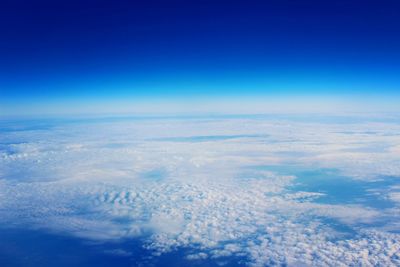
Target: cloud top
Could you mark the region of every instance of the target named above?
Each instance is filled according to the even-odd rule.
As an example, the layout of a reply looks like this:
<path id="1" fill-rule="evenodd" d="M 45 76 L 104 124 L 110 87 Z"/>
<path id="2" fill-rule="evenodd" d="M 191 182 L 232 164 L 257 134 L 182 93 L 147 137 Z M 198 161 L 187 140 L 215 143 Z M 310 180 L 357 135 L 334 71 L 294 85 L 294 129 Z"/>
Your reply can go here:
<path id="1" fill-rule="evenodd" d="M 290 266 L 311 265 L 346 266 L 351 265 L 380 266 L 395 266 L 400 264 L 400 237 L 398 223 L 400 205 L 398 199 L 399 190 L 396 176 L 400 177 L 398 148 L 400 144 L 399 125 L 395 123 L 360 120 L 349 123 L 338 122 L 304 121 L 289 118 L 281 119 L 239 118 L 123 120 L 57 124 L 45 129 L 10 130 L 2 133 L 0 152 L 0 224 L 46 229 L 104 242 L 129 238 L 142 238 L 144 247 L 152 252 L 153 257 L 182 248 L 189 249 L 186 258 L 191 260 L 222 259 L 228 257 L 244 258 L 246 264 L 257 266 L 286 264 Z M 320 170 L 325 180 L 333 170 L 347 179 L 357 181 L 365 187 L 365 194 L 346 202 L 319 201 L 328 193 L 319 190 L 307 191 L 296 189 L 296 184 L 302 183 L 300 172 L 306 169 Z M 379 209 L 362 200 L 372 196 L 391 204 Z"/>

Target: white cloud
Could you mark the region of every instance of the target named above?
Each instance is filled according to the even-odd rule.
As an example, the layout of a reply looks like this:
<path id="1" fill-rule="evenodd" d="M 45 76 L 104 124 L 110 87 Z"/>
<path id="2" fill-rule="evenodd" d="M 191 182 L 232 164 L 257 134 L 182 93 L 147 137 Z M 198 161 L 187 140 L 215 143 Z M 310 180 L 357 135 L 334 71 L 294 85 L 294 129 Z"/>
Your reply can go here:
<path id="1" fill-rule="evenodd" d="M 287 119 L 277 120 L 242 118 L 238 119 L 171 119 L 62 124 L 46 130 L 7 132 L 0 138 L 8 141 L 0 153 L 0 225 L 24 225 L 58 231 L 94 240 L 109 240 L 140 237 L 145 239 L 145 247 L 157 255 L 181 248 L 191 248 L 188 259 L 196 260 L 234 256 L 248 258 L 247 263 L 257 266 L 269 264 L 345 266 L 343 265 L 388 266 L 399 264 L 400 235 L 392 232 L 400 229 L 393 221 L 398 219 L 396 208 L 380 210 L 354 203 L 346 204 L 316 202 L 327 194 L 323 192 L 294 191 L 290 188 L 297 182 L 296 176 L 256 167 L 274 165 L 313 169 L 332 168 L 352 179 L 371 181 L 386 175 L 400 176 L 397 148 L 400 144 L 399 125 L 391 123 L 339 123 L 305 122 Z M 397 194 L 394 187 L 384 192 L 398 206 Z M 202 142 L 190 142 L 190 137 L 201 136 Z M 237 138 L 208 138 L 204 136 L 237 136 Z M 337 225 L 342 226 L 350 231 L 338 229 Z M 26 140 L 19 144 L 12 140 Z M 184 142 L 179 142 L 179 137 L 185 137 Z"/>

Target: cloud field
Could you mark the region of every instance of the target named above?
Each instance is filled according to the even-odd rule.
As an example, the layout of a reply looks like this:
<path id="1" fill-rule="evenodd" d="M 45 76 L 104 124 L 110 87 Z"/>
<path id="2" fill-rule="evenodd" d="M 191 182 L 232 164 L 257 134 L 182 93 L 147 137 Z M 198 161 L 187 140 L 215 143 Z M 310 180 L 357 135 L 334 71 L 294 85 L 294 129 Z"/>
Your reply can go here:
<path id="1" fill-rule="evenodd" d="M 236 258 L 240 264 L 254 266 L 277 265 L 300 266 L 400 266 L 400 119 L 396 117 L 370 117 L 358 115 L 351 118 L 335 117 L 242 116 L 178 118 L 135 118 L 62 121 L 7 121 L 0 130 L 0 227 L 39 229 L 78 237 L 99 242 L 110 242 L 114 240 L 139 239 L 154 258 L 185 248 L 185 258 L 193 262 L 214 258 L 222 264 L 226 258 Z M 355 186 L 347 193 L 346 186 Z"/>

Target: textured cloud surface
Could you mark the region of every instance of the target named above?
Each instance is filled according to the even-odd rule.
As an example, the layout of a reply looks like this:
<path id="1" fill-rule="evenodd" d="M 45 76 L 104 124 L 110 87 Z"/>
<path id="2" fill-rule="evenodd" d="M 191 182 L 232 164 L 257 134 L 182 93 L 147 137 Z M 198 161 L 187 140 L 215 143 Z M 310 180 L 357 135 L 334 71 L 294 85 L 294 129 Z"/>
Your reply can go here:
<path id="1" fill-rule="evenodd" d="M 259 266 L 269 265 L 392 266 L 400 266 L 400 197 L 400 125 L 398 119 L 357 117 L 352 119 L 337 117 L 324 118 L 252 117 L 235 117 L 134 119 L 45 122 L 7 122 L 1 131 L 0 146 L 0 225 L 4 227 L 24 227 L 46 230 L 103 242 L 133 238 L 142 239 L 143 245 L 154 257 L 185 248 L 185 258 L 194 261 L 235 257 L 240 264 Z"/>

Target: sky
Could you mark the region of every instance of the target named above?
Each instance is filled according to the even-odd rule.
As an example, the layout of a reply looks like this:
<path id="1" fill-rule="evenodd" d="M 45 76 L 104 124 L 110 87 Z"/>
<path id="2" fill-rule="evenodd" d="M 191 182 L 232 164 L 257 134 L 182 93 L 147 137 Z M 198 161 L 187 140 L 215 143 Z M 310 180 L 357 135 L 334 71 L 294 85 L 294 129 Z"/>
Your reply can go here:
<path id="1" fill-rule="evenodd" d="M 93 251 L 99 265 L 124 265 L 117 262 L 102 261 L 104 254 L 124 258 L 127 266 L 174 266 L 163 257 L 174 258 L 180 266 L 219 265 L 232 266 L 227 260 L 247 266 L 342 266 L 400 266 L 400 33 L 400 0 L 330 0 L 221 1 L 215 0 L 155 1 L 51 0 L 0 0 L 0 237 L 0 265 L 31 266 L 51 266 L 56 259 L 58 266 L 76 266 Z M 64 243 L 62 238 L 74 238 L 81 246 Z M 57 247 L 50 236 L 62 239 Z"/>
<path id="2" fill-rule="evenodd" d="M 0 116 L 42 114 L 112 112 L 175 112 L 220 111 L 239 112 L 288 111 L 292 107 L 307 111 L 311 104 L 316 107 L 308 110 L 318 110 L 322 107 L 331 107 L 325 110 L 344 110 L 355 106 L 364 111 L 372 111 L 376 108 L 389 111 L 398 110 L 397 103 L 400 99 L 400 21 L 399 17 L 400 5 L 398 1 L 220 1 L 2 1 L 0 14 Z"/>

